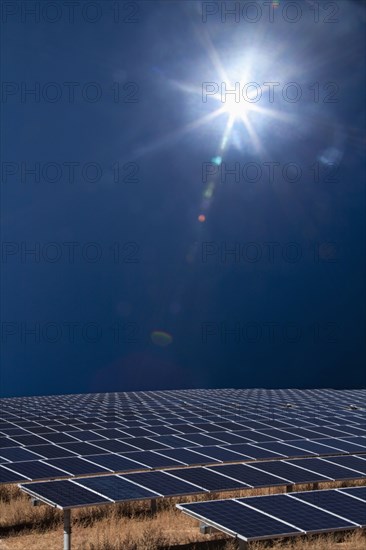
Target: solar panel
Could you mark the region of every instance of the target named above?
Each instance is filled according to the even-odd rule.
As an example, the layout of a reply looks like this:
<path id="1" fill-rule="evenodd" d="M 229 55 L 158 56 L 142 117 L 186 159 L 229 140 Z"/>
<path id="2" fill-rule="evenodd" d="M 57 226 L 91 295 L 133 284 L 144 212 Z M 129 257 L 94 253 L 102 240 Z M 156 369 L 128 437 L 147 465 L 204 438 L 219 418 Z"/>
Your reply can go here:
<path id="1" fill-rule="evenodd" d="M 223 443 L 223 441 L 214 437 L 204 434 L 196 433 L 198 434 L 185 434 L 180 436 L 182 442 L 184 447 L 192 447 L 196 445 L 204 446 L 219 445 Z"/>
<path id="2" fill-rule="evenodd" d="M 103 441 L 99 440 L 97 446 L 100 448 L 100 452 L 107 451 L 119 453 L 126 453 L 134 451 L 138 450 L 136 449 L 138 448 L 131 445 L 125 441 L 113 440 L 107 440 Z"/>
<path id="3" fill-rule="evenodd" d="M 173 449 L 169 450 L 159 451 L 159 454 L 171 458 L 180 462 L 186 465 L 197 465 L 209 463 L 220 462 L 214 458 L 210 459 L 206 456 L 197 452 L 193 452 L 192 450 L 186 449 Z"/>
<path id="4" fill-rule="evenodd" d="M 94 464 L 80 457 L 65 458 L 55 459 L 47 461 L 47 464 L 53 466 L 62 470 L 72 476 L 92 474 L 103 473 L 103 472 L 107 473 L 109 471 L 100 465 Z"/>
<path id="5" fill-rule="evenodd" d="M 112 471 L 126 471 L 143 470 L 148 468 L 148 467 L 127 457 L 116 454 L 111 453 L 107 454 L 96 455 L 90 456 L 88 460 L 91 462 L 104 467 Z"/>
<path id="6" fill-rule="evenodd" d="M 60 477 L 65 477 L 65 472 L 57 468 L 40 461 L 24 461 L 8 464 L 7 467 L 11 470 L 17 474 L 21 474 L 29 479 L 50 479 Z"/>
<path id="7" fill-rule="evenodd" d="M 198 486 L 209 491 L 216 491 L 243 488 L 243 483 L 237 480 L 227 477 L 218 470 L 211 470 L 207 468 L 186 468 L 173 471 L 174 476 L 189 482 L 193 483 Z"/>
<path id="8" fill-rule="evenodd" d="M 236 435 L 235 433 L 231 433 L 222 431 L 218 432 L 211 433 L 212 437 L 217 437 L 221 441 L 228 444 L 236 444 L 245 443 L 246 441 L 245 439 L 241 437 Z"/>
<path id="9" fill-rule="evenodd" d="M 115 472 L 116 453 L 123 454 L 126 460 L 121 471 L 134 471 L 149 468 L 172 468 L 182 466 L 208 465 L 222 462 L 259 461 L 268 458 L 278 461 L 285 457 L 298 458 L 315 453 L 321 455 L 340 455 L 356 451 L 365 453 L 365 438 L 358 434 L 365 433 L 365 411 L 347 409 L 345 404 L 353 403 L 361 407 L 366 397 L 366 391 L 306 390 L 243 390 L 223 389 L 217 390 L 193 390 L 52 396 L 4 399 L 0 401 L 2 413 L 0 424 L 0 448 L 0 461 L 10 467 L 15 462 L 31 462 L 31 458 L 42 457 L 38 460 L 49 465 L 61 464 L 55 459 L 81 456 L 93 464 L 93 456 L 112 454 L 111 463 L 105 457 L 100 460 L 111 467 L 96 462 L 91 467 L 99 472 L 99 466 Z M 364 476 L 364 470 L 353 475 L 354 463 L 330 462 L 338 468 L 337 479 L 346 468 L 349 477 Z M 86 466 L 84 462 L 70 460 L 62 464 L 75 464 L 71 475 L 84 475 L 84 469 L 78 474 L 78 465 Z M 303 470 L 301 477 L 324 479 L 321 473 L 313 473 Z M 293 479 L 299 479 L 298 465 L 293 464 Z M 161 449 L 151 450 L 152 446 L 164 445 Z M 287 410 L 284 403 L 292 403 L 292 408 Z M 311 436 L 317 439 L 310 441 L 303 438 Z M 146 460 L 140 464 L 132 460 Z M 8 472 L 4 477 L 14 476 Z M 28 464 L 27 469 L 35 469 Z"/>
<path id="10" fill-rule="evenodd" d="M 25 481 L 27 480 L 27 477 L 20 474 L 14 472 L 8 469 L 1 465 L 0 466 L 0 484 L 9 483 L 15 483 Z"/>
<path id="11" fill-rule="evenodd" d="M 81 441 L 91 442 L 100 440 L 104 440 L 106 439 L 97 433 L 90 430 L 79 430 L 77 431 L 69 431 L 67 435 L 71 436 L 68 442 L 72 443 L 76 441 L 76 440 Z M 110 430 L 106 430 L 104 431 L 108 431 Z"/>
<path id="12" fill-rule="evenodd" d="M 278 458 L 283 458 L 287 456 L 274 452 L 265 449 L 251 444 L 236 444 L 234 445 L 226 446 L 225 448 L 242 454 L 255 459 Z"/>
<path id="13" fill-rule="evenodd" d="M 270 442 L 262 443 L 258 444 L 261 448 L 271 452 L 275 452 L 285 457 L 291 457 L 308 456 L 313 454 L 313 453 L 303 450 L 297 448 L 288 444 L 283 443 L 274 441 L 275 442 Z"/>
<path id="14" fill-rule="evenodd" d="M 366 501 L 366 487 L 352 487 L 354 488 L 340 489 L 341 492 L 347 493 L 347 494 L 362 500 Z"/>
<path id="15" fill-rule="evenodd" d="M 308 470 L 324 475 L 330 478 L 338 480 L 347 479 L 352 479 L 359 478 L 363 477 L 363 474 L 349 469 L 319 458 L 309 458 L 311 459 L 295 460 L 291 461 L 291 464 L 305 468 Z"/>
<path id="16" fill-rule="evenodd" d="M 4 437 L 0 437 L 0 449 L 6 448 L 9 447 L 20 446 L 20 443 L 14 439 L 12 439 Z"/>
<path id="17" fill-rule="evenodd" d="M 22 445 L 30 446 L 37 445 L 41 445 L 47 443 L 47 441 L 43 438 L 36 435 L 32 435 L 28 434 L 29 435 L 24 435 L 14 436 L 13 439 L 18 443 Z"/>
<path id="18" fill-rule="evenodd" d="M 93 444 L 85 442 L 74 442 L 72 443 L 66 443 L 62 445 L 65 449 L 70 451 L 78 455 L 89 456 L 87 455 L 100 454 L 101 452 L 101 448 Z"/>
<path id="19" fill-rule="evenodd" d="M 218 446 L 204 446 L 199 448 L 199 453 L 212 458 L 218 461 L 229 462 L 236 462 L 245 460 L 246 456 L 238 453 L 233 452 L 225 448 Z"/>
<path id="20" fill-rule="evenodd" d="M 47 441 L 54 443 L 61 444 L 69 442 L 75 442 L 75 438 L 70 436 L 68 433 L 59 432 L 55 432 L 51 434 L 47 434 Z"/>
<path id="21" fill-rule="evenodd" d="M 238 535 L 245 540 L 252 540 L 274 536 L 288 536 L 301 534 L 300 530 L 258 511 L 243 506 L 238 502 L 231 500 L 223 500 L 219 501 L 202 502 L 178 505 L 177 507 L 182 510 L 188 512 L 206 523 L 210 524 L 231 535 Z"/>
<path id="22" fill-rule="evenodd" d="M 28 485 L 28 491 L 37 497 L 61 508 L 69 508 L 111 503 L 111 501 L 68 480 L 63 480 L 46 483 L 33 483 Z"/>
<path id="23" fill-rule="evenodd" d="M 183 463 L 169 457 L 167 457 L 157 452 L 151 451 L 142 451 L 140 452 L 136 452 L 130 453 L 126 456 L 132 460 L 136 461 L 148 467 L 153 468 L 163 468 L 177 466 L 181 466 Z"/>
<path id="24" fill-rule="evenodd" d="M 363 474 L 366 476 L 366 461 L 362 459 L 352 455 L 344 455 L 346 456 L 331 457 L 327 457 L 326 461 L 345 467 L 350 468 Z"/>
<path id="25" fill-rule="evenodd" d="M 80 478 L 74 482 L 85 488 L 90 489 L 103 496 L 113 501 L 121 502 L 121 501 L 152 498 L 159 496 L 159 493 L 154 492 L 130 482 L 126 479 L 122 478 L 117 475 L 112 476 L 107 476 L 84 478 Z"/>
<path id="26" fill-rule="evenodd" d="M 297 468 L 286 462 L 280 461 L 270 461 L 268 462 L 260 462 L 250 465 L 255 469 L 274 475 L 278 476 L 286 480 L 291 484 L 302 483 L 312 483 L 322 481 L 327 481 L 327 478 L 317 474 L 308 471 L 304 469 Z"/>
<path id="27" fill-rule="evenodd" d="M 357 501 L 345 493 L 329 490 L 330 491 L 325 490 L 323 491 L 313 491 L 305 493 L 295 493 L 290 495 L 297 499 L 335 514 L 361 526 L 366 526 L 366 502 Z"/>
<path id="28" fill-rule="evenodd" d="M 242 464 L 234 464 L 215 467 L 215 471 L 228 476 L 252 487 L 260 487 L 282 485 L 286 484 L 286 480 L 280 479 L 272 475 L 254 469 Z"/>
<path id="29" fill-rule="evenodd" d="M 72 452 L 57 445 L 45 444 L 47 445 L 41 445 L 29 446 L 28 449 L 29 450 L 40 455 L 45 458 L 58 458 L 75 456 L 75 453 Z"/>
<path id="30" fill-rule="evenodd" d="M 298 448 L 312 453 L 321 455 L 332 454 L 337 454 L 341 451 L 335 447 L 332 447 L 328 445 L 324 445 L 320 440 L 313 441 L 307 440 L 291 440 L 291 445 Z"/>
<path id="31" fill-rule="evenodd" d="M 150 471 L 152 472 L 147 472 L 132 474 L 128 474 L 123 477 L 162 495 L 166 497 L 202 493 L 202 488 L 196 486 L 173 475 L 173 471 L 169 473 L 161 471 Z"/>
<path id="32" fill-rule="evenodd" d="M 151 439 L 159 443 L 161 443 L 169 447 L 173 448 L 196 447 L 199 445 L 196 443 L 190 442 L 177 436 L 173 435 L 165 435 L 163 436 L 157 436 Z"/>
<path id="33" fill-rule="evenodd" d="M 363 450 L 361 446 L 349 441 L 334 438 L 334 439 L 329 438 L 325 438 L 317 441 L 320 443 L 323 443 L 341 451 L 350 453 L 363 452 Z"/>
<path id="34" fill-rule="evenodd" d="M 0 454 L 2 458 L 15 462 L 26 460 L 29 460 L 42 458 L 40 455 L 30 451 L 22 447 L 11 447 L 5 448 L 0 450 Z"/>
<path id="35" fill-rule="evenodd" d="M 290 499 L 288 495 L 273 495 L 266 497 L 252 497 L 245 499 L 237 499 L 242 503 L 287 522 L 308 533 L 320 531 L 326 531 L 348 528 L 354 526 L 351 522 L 337 517 L 319 509 L 317 509 L 305 503 L 295 499 Z"/>

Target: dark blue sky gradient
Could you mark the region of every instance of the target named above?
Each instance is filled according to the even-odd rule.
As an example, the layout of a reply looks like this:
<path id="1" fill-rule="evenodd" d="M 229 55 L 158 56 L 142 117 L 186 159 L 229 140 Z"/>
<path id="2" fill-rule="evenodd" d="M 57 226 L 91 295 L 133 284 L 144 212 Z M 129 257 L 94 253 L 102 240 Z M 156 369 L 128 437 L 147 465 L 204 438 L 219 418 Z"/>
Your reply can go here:
<path id="1" fill-rule="evenodd" d="M 137 1 L 136 22 L 122 22 L 132 9 L 120 2 L 121 20 L 115 24 L 110 1 L 103 1 L 103 17 L 93 24 L 83 20 L 78 9 L 72 24 L 63 11 L 59 22 L 21 20 L 20 11 L 2 23 L 2 81 L 18 84 L 58 83 L 64 92 L 59 102 L 21 100 L 20 92 L 2 99 L 2 306 L 1 396 L 203 387 L 365 387 L 365 104 L 365 3 L 339 1 L 338 22 L 325 24 L 323 2 L 320 23 L 315 23 L 309 2 L 302 2 L 303 16 L 298 23 L 288 23 L 278 16 L 273 24 L 265 16 L 257 23 L 221 21 L 218 13 L 203 23 L 201 2 Z M 205 185 L 202 180 L 202 165 L 217 155 L 225 124 L 225 116 L 178 136 L 176 131 L 221 105 L 213 100 L 203 103 L 201 96 L 182 90 L 177 83 L 201 88 L 204 81 L 222 82 L 201 41 L 207 33 L 228 72 L 234 59 L 240 62 L 252 48 L 260 52 L 264 62 L 253 58 L 254 79 L 261 83 L 286 75 L 285 82 L 299 82 L 305 95 L 297 104 L 283 101 L 279 95 L 273 105 L 263 104 L 295 119 L 294 124 L 252 112 L 251 121 L 265 152 L 259 154 L 242 123 L 236 122 L 223 158 L 229 168 L 237 163 L 292 162 L 303 168 L 303 178 L 294 184 L 277 175 L 273 182 L 218 181 L 203 224 L 198 222 Z M 21 180 L 20 163 L 31 166 L 35 163 L 96 163 L 103 169 L 99 182 L 87 182 L 79 173 L 71 184 L 65 167 L 58 182 Z M 24 242 L 29 248 L 53 243 L 63 254 L 57 262 L 20 254 Z M 309 85 L 315 82 L 337 84 L 337 102 L 312 101 Z M 86 102 L 79 90 L 86 82 L 96 82 L 103 92 L 99 102 Z M 94 264 L 81 257 L 81 248 L 92 241 L 103 254 Z M 219 255 L 236 244 L 254 243 L 245 258 Z M 334 156 L 339 160 L 334 182 L 324 181 L 326 166 Z M 118 161 L 123 179 L 137 167 L 136 181 L 113 182 Z M 64 82 L 77 82 L 74 104 L 68 101 Z M 77 243 L 74 264 L 66 255 L 65 241 Z M 302 255 L 293 263 L 286 256 L 291 242 Z M 322 181 L 315 182 L 310 169 L 317 162 L 322 171 Z M 4 175 L 4 163 L 15 163 L 17 175 Z M 266 257 L 267 242 L 276 243 L 273 261 Z M 118 80 L 122 99 L 116 104 L 112 85 Z M 154 331 L 165 331 L 169 337 L 150 338 Z M 256 262 L 250 254 L 259 250 L 262 255 Z M 213 255 L 204 256 L 209 241 Z M 126 103 L 126 97 L 136 97 L 137 102 Z M 23 332 L 34 327 L 36 336 Z"/>

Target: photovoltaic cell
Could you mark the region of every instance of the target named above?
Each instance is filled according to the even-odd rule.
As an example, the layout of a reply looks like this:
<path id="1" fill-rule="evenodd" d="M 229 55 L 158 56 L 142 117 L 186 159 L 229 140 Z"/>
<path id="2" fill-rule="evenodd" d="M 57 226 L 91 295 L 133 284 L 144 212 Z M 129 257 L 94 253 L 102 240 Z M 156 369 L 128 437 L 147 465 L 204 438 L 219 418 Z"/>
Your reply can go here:
<path id="1" fill-rule="evenodd" d="M 14 439 L 12 439 L 4 437 L 0 437 L 0 449 L 9 447 L 20 446 L 20 443 Z"/>
<path id="2" fill-rule="evenodd" d="M 26 461 L 22 462 L 12 463 L 8 465 L 9 469 L 30 479 L 50 479 L 58 477 L 65 477 L 65 473 L 61 470 L 57 468 L 39 461 Z"/>
<path id="3" fill-rule="evenodd" d="M 103 450 L 112 452 L 121 453 L 126 453 L 137 450 L 137 447 L 135 447 L 129 444 L 124 441 L 123 442 L 118 440 L 102 440 L 104 441 L 99 440 L 97 444 L 97 445 L 100 449 L 100 452 L 103 452 Z"/>
<path id="4" fill-rule="evenodd" d="M 263 514 L 258 511 L 242 506 L 240 503 L 232 500 L 201 502 L 196 503 L 179 505 L 178 508 L 192 512 L 195 516 L 207 521 L 219 527 L 221 526 L 223 531 L 228 532 L 234 535 L 238 534 L 243 538 L 248 540 L 253 539 L 271 536 L 283 536 L 300 534 L 301 531 Z"/>
<path id="5" fill-rule="evenodd" d="M 346 456 L 331 457 L 327 457 L 326 461 L 336 464 L 340 466 L 347 467 L 362 473 L 366 476 L 366 461 L 352 455 L 344 455 Z"/>
<path id="6" fill-rule="evenodd" d="M 27 485 L 28 488 L 32 493 L 49 502 L 57 505 L 62 508 L 68 508 L 110 503 L 111 501 L 78 485 L 75 484 L 68 480 L 61 480 L 48 483 L 32 483 Z"/>
<path id="7" fill-rule="evenodd" d="M 89 460 L 94 463 L 102 466 L 112 471 L 126 471 L 143 470 L 149 468 L 141 464 L 123 456 L 116 454 L 111 453 L 109 454 L 94 455 L 89 457 Z"/>
<path id="8" fill-rule="evenodd" d="M 287 495 L 273 495 L 268 497 L 252 497 L 245 499 L 239 499 L 239 501 L 258 510 L 290 523 L 298 528 L 307 532 L 325 531 L 353 527 L 352 522 L 341 519 L 324 511 L 316 509 L 298 500 L 292 499 Z"/>
<path id="9" fill-rule="evenodd" d="M 170 473 L 159 471 L 150 471 L 152 472 L 129 474 L 122 477 L 143 486 L 150 490 L 157 492 L 167 497 L 172 496 L 195 494 L 203 491 L 196 486 L 180 479 Z"/>
<path id="10" fill-rule="evenodd" d="M 236 462 L 245 460 L 246 456 L 238 453 L 235 453 L 225 448 L 217 446 L 204 446 L 199 448 L 200 453 L 208 457 L 224 462 Z"/>
<path id="11" fill-rule="evenodd" d="M 354 488 L 350 488 L 340 489 L 340 491 L 348 494 L 349 495 L 356 497 L 365 501 L 366 501 L 366 487 L 352 487 Z"/>
<path id="12" fill-rule="evenodd" d="M 260 487 L 282 485 L 286 484 L 286 481 L 265 472 L 259 471 L 242 464 L 234 464 L 215 467 L 215 471 L 231 477 L 251 487 Z"/>
<path id="13" fill-rule="evenodd" d="M 45 458 L 58 458 L 75 456 L 75 454 L 64 448 L 57 445 L 47 444 L 49 445 L 39 445 L 31 446 L 27 447 L 29 451 L 31 451 Z"/>
<path id="14" fill-rule="evenodd" d="M 344 452 L 350 453 L 363 452 L 363 448 L 353 442 L 347 441 L 343 439 L 338 439 L 326 438 L 328 439 L 324 439 L 318 440 L 319 443 L 323 443 Z"/>
<path id="15" fill-rule="evenodd" d="M 320 440 L 315 441 L 303 440 L 293 440 L 290 444 L 300 449 L 304 449 L 305 451 L 309 451 L 313 453 L 321 455 L 332 454 L 338 454 L 342 451 L 338 450 L 334 447 L 320 443 Z"/>
<path id="16" fill-rule="evenodd" d="M 309 458 L 311 459 L 295 460 L 291 461 L 291 464 L 296 465 L 301 467 L 326 476 L 330 478 L 339 480 L 346 479 L 355 479 L 363 476 L 363 474 L 356 472 L 356 471 L 344 468 L 336 464 L 317 458 Z"/>
<path id="17" fill-rule="evenodd" d="M 181 466 L 182 463 L 169 457 L 167 457 L 156 452 L 150 451 L 144 451 L 138 452 L 130 453 L 126 456 L 131 459 L 151 468 L 163 468 L 177 466 Z"/>
<path id="18" fill-rule="evenodd" d="M 19 444 L 28 446 L 45 444 L 48 442 L 43 438 L 36 435 L 35 435 L 27 434 L 29 435 L 24 435 L 14 436 L 13 439 Z"/>
<path id="19" fill-rule="evenodd" d="M 243 488 L 243 483 L 220 474 L 220 471 L 203 468 L 185 468 L 172 472 L 174 476 L 197 485 L 207 490 L 212 491 L 235 489 Z"/>
<path id="20" fill-rule="evenodd" d="M 303 450 L 297 449 L 293 446 L 286 444 L 282 442 L 278 442 L 273 442 L 267 443 L 261 443 L 257 445 L 268 451 L 275 452 L 280 454 L 285 457 L 293 457 L 306 456 L 313 455 L 313 453 Z"/>
<path id="21" fill-rule="evenodd" d="M 162 450 L 158 453 L 170 458 L 171 458 L 180 462 L 187 465 L 196 465 L 205 464 L 209 462 L 220 462 L 213 458 L 209 460 L 206 456 L 192 451 L 188 449 L 173 449 L 171 450 Z"/>
<path id="22" fill-rule="evenodd" d="M 286 455 L 284 455 L 270 451 L 260 447 L 253 444 L 237 444 L 224 447 L 230 450 L 245 455 L 254 459 L 279 458 L 286 458 Z"/>
<path id="23" fill-rule="evenodd" d="M 10 447 L 6 448 L 0 450 L 0 455 L 4 458 L 13 462 L 17 462 L 26 460 L 39 459 L 43 457 L 34 453 L 22 447 Z"/>
<path id="24" fill-rule="evenodd" d="M 120 502 L 122 501 L 139 499 L 152 498 L 159 496 L 158 494 L 145 488 L 143 488 L 116 475 L 112 476 L 107 476 L 84 478 L 80 478 L 74 482 L 88 489 L 93 490 L 111 500 Z"/>
<path id="25" fill-rule="evenodd" d="M 322 481 L 327 481 L 327 479 L 319 474 L 312 473 L 302 469 L 297 468 L 292 466 L 288 463 L 280 461 L 272 461 L 268 462 L 262 462 L 254 463 L 250 466 L 261 471 L 278 476 L 289 481 L 289 482 L 294 484 L 299 483 L 308 483 Z"/>
<path id="26" fill-rule="evenodd" d="M 169 447 L 174 448 L 195 447 L 197 447 L 198 443 L 189 443 L 189 442 L 174 435 L 165 435 L 163 436 L 157 436 L 153 438 L 157 443 L 161 443 Z"/>
<path id="27" fill-rule="evenodd" d="M 103 467 L 99 465 L 94 464 L 80 457 L 65 458 L 55 459 L 47 461 L 47 464 L 63 470 L 73 476 L 80 475 L 94 474 L 101 473 L 106 473 L 109 471 Z"/>
<path id="28" fill-rule="evenodd" d="M 14 483 L 21 482 L 27 480 L 27 477 L 9 470 L 4 467 L 0 465 L 0 484 L 7 483 Z"/>
<path id="29" fill-rule="evenodd" d="M 366 502 L 364 503 L 356 500 L 346 494 L 332 490 L 326 491 L 313 491 L 305 493 L 296 493 L 288 495 L 304 502 L 306 502 L 354 522 L 359 525 L 364 526 L 366 525 Z"/>
<path id="30" fill-rule="evenodd" d="M 97 446 L 90 443 L 84 442 L 76 442 L 74 443 L 66 443 L 62 445 L 64 448 L 78 455 L 88 456 L 89 455 L 99 454 L 101 453 L 101 449 Z"/>

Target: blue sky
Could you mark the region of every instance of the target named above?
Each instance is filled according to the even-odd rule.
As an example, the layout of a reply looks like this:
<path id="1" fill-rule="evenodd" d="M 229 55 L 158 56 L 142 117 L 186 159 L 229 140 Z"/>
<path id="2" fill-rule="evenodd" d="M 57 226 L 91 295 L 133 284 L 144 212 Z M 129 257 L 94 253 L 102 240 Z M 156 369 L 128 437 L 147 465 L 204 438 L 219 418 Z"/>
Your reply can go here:
<path id="1" fill-rule="evenodd" d="M 13 2 L 2 15 L 2 266 L 2 316 L 1 396 L 198 387 L 365 387 L 365 158 L 364 123 L 365 66 L 364 62 L 365 8 L 362 2 L 335 2 L 334 14 L 321 2 L 316 23 L 313 2 L 301 2 L 301 17 L 283 2 L 273 10 L 273 23 L 261 1 L 261 13 L 241 2 L 237 19 L 223 12 L 223 2 L 95 2 L 101 12 L 94 12 L 90 2 L 78 2 L 72 23 L 63 2 L 45 2 L 36 22 L 21 2 Z M 245 122 L 236 115 L 229 130 L 230 111 L 222 99 L 223 70 L 231 85 L 238 81 Z M 257 104 L 244 99 L 243 84 L 256 81 L 263 93 Z M 276 82 L 274 101 L 270 102 L 266 82 Z M 297 90 L 302 90 L 299 101 L 290 101 Z M 212 91 L 203 102 L 202 87 Z M 274 166 L 273 178 L 268 177 L 268 165 Z"/>

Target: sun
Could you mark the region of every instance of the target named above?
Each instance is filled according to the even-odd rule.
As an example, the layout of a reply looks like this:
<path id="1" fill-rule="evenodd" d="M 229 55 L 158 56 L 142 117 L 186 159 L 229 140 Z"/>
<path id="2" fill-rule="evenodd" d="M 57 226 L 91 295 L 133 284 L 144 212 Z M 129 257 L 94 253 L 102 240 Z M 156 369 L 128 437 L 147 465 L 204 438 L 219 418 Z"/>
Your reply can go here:
<path id="1" fill-rule="evenodd" d="M 236 98 L 232 96 L 225 98 L 225 102 L 223 104 L 223 109 L 225 113 L 226 113 L 235 120 L 243 117 L 248 110 L 248 108 L 244 100 L 240 97 L 240 101 L 236 101 Z"/>

